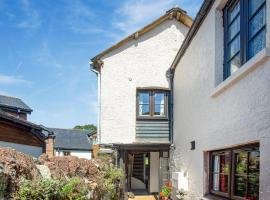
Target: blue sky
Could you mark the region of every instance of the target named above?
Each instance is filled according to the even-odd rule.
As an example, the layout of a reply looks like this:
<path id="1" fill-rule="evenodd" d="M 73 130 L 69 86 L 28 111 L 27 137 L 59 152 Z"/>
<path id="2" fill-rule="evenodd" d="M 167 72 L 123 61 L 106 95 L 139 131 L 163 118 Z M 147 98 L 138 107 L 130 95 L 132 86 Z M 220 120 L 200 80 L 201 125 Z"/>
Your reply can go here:
<path id="1" fill-rule="evenodd" d="M 78 124 L 96 123 L 97 113 L 97 83 L 96 76 L 89 69 L 89 59 L 124 37 L 164 14 L 166 10 L 178 5 L 194 17 L 203 0 L 77 0 L 0 0 L 0 29 L 1 33 L 0 42 L 0 93 L 21 98 L 34 110 L 29 119 L 33 122 L 50 127 L 71 128 Z"/>

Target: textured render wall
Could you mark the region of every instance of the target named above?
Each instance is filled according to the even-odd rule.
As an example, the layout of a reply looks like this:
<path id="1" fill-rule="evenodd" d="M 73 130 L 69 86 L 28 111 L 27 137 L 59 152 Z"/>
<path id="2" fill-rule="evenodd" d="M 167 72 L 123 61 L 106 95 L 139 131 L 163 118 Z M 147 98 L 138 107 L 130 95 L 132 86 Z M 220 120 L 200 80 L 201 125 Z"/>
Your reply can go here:
<path id="1" fill-rule="evenodd" d="M 131 143 L 135 141 L 136 109 L 136 88 L 153 86 L 158 87 L 169 87 L 169 83 L 166 77 L 166 71 L 170 66 L 187 32 L 187 27 L 186 27 L 175 20 L 168 20 L 159 26 L 151 31 L 139 37 L 138 40 L 133 40 L 112 52 L 102 59 L 104 62 L 104 66 L 101 70 L 101 114 L 100 119 L 101 143 Z"/>
<path id="2" fill-rule="evenodd" d="M 220 13 L 215 9 L 221 1 L 216 1 L 211 11 L 208 15 L 176 69 L 174 82 L 175 86 L 174 95 L 174 138 L 175 148 L 171 165 L 173 171 L 178 171 L 187 172 L 188 178 L 190 196 L 192 200 L 202 199 L 207 190 L 207 171 L 204 171 L 204 152 L 217 149 L 224 148 L 256 141 L 260 142 L 261 159 L 260 184 L 260 199 L 269 200 L 270 196 L 270 87 L 270 61 L 268 60 L 236 82 L 217 96 L 210 97 L 216 85 L 220 83 L 223 59 L 221 52 L 223 48 L 222 43 L 222 23 L 217 23 L 218 21 L 222 22 Z M 196 150 L 190 151 L 190 141 L 196 140 Z M 269 42 L 269 33 L 267 39 Z M 268 7 L 270 2 L 267 1 Z"/>

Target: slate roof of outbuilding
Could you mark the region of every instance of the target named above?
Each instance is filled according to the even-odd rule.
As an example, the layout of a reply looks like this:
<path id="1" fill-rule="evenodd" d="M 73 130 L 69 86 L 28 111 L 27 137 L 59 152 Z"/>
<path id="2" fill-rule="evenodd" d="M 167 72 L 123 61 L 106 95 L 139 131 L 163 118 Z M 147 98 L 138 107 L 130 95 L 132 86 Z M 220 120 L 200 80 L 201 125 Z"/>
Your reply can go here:
<path id="1" fill-rule="evenodd" d="M 49 129 L 54 132 L 55 137 L 54 146 L 55 149 L 70 150 L 86 150 L 90 151 L 92 148 L 92 144 L 89 140 L 88 136 L 90 133 L 90 135 L 94 133 L 94 131 L 78 130 L 70 129 L 50 128 Z"/>
<path id="2" fill-rule="evenodd" d="M 0 107 L 2 107 L 14 109 L 19 109 L 26 112 L 31 113 L 32 111 L 32 109 L 24 103 L 21 99 L 14 97 L 7 96 L 3 95 L 0 95 Z"/>

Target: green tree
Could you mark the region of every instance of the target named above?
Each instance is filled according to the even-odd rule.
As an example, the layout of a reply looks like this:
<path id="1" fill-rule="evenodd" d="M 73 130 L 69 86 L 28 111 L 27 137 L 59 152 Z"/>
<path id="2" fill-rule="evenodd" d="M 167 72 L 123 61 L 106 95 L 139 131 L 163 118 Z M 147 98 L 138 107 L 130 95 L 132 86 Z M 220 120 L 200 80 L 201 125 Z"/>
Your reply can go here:
<path id="1" fill-rule="evenodd" d="M 72 129 L 83 130 L 91 130 L 96 131 L 97 129 L 97 127 L 93 124 L 87 124 L 85 125 L 77 125 Z"/>

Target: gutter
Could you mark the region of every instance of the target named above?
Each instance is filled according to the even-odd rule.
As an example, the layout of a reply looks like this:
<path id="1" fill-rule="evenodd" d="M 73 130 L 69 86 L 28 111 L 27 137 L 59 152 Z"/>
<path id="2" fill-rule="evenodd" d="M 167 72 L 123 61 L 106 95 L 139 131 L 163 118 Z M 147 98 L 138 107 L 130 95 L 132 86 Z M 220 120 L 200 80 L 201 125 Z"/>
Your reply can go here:
<path id="1" fill-rule="evenodd" d="M 215 0 L 204 0 L 204 1 L 189 31 L 177 54 L 173 62 L 172 61 L 171 69 L 175 69 L 177 65 L 185 53 L 191 42 L 195 36 L 199 29 L 205 18 L 209 12 Z"/>
<path id="2" fill-rule="evenodd" d="M 101 75 L 99 71 L 95 70 L 95 66 L 94 66 L 95 64 L 90 61 L 89 63 L 90 67 L 90 70 L 96 74 L 98 78 L 98 111 L 97 126 L 97 141 L 99 145 L 101 142 L 101 138 L 100 125 L 101 113 L 100 115 L 101 111 L 101 94 L 100 96 L 101 88 L 100 90 L 101 84 L 101 79 L 100 77 Z"/>

